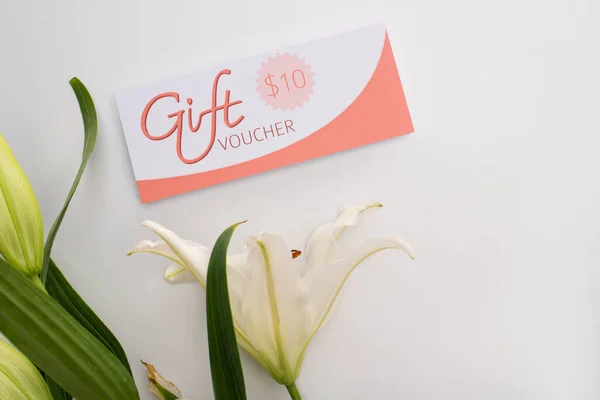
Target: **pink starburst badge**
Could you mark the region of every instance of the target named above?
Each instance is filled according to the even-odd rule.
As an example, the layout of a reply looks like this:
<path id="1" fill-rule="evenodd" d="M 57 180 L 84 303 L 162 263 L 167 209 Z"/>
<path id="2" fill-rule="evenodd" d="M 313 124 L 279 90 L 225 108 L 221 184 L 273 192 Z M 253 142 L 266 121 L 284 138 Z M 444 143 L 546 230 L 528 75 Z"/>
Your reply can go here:
<path id="1" fill-rule="evenodd" d="M 261 68 L 258 72 L 258 76 L 255 80 L 257 88 L 262 100 L 269 106 L 276 110 L 293 110 L 298 107 L 302 107 L 304 103 L 308 101 L 313 92 L 314 84 L 314 74 L 311 70 L 311 67 L 302 59 L 293 54 L 286 53 L 282 54 L 277 53 L 274 57 L 269 57 L 267 61 L 263 63 Z"/>

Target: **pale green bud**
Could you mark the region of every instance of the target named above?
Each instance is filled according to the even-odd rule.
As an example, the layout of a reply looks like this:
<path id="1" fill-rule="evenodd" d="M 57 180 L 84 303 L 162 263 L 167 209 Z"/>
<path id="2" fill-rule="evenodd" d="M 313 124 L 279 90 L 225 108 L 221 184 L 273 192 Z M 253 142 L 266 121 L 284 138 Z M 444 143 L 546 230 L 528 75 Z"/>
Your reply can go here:
<path id="1" fill-rule="evenodd" d="M 37 368 L 23 355 L 11 346 L 0 340 L 0 399 L 23 400 L 28 400 L 32 399 L 41 400 L 53 400 L 46 383 Z"/>
<path id="2" fill-rule="evenodd" d="M 35 196 L 31 186 L 25 174 L 2 135 L 0 133 L 0 255 L 13 267 L 29 277 L 33 277 L 41 272 L 43 260 L 44 234 L 42 216 Z"/>

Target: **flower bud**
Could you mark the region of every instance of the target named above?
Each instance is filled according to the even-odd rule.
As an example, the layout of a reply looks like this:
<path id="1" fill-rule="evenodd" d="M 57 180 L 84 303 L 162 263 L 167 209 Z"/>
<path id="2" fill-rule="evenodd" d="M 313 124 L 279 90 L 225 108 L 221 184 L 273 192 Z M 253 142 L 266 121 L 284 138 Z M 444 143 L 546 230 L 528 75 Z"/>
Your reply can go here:
<path id="1" fill-rule="evenodd" d="M 27 358 L 14 348 L 5 342 L 0 341 L 0 398 L 5 399 L 22 399 L 53 400 L 46 383 L 38 370 Z"/>
<path id="2" fill-rule="evenodd" d="M 41 272 L 43 260 L 44 234 L 41 213 L 35 196 L 31 186 L 25 174 L 2 135 L 0 133 L 0 255 L 13 267 L 29 277 L 33 277 Z"/>

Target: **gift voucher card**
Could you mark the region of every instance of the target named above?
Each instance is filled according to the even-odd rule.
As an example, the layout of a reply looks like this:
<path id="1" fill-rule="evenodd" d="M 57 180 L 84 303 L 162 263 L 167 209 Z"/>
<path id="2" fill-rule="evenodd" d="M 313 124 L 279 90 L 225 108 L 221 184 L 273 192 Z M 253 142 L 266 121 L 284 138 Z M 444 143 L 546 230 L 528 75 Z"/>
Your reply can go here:
<path id="1" fill-rule="evenodd" d="M 380 24 L 214 67 L 118 93 L 117 102 L 141 200 L 145 203 L 372 143 L 412 132 L 413 127 L 385 26 Z"/>

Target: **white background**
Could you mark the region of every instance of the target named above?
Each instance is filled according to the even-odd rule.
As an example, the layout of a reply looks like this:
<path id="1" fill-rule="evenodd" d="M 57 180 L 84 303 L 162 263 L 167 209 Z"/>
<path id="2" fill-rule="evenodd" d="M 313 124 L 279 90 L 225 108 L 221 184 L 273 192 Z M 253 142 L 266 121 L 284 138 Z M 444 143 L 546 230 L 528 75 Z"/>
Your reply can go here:
<path id="1" fill-rule="evenodd" d="M 301 247 L 314 226 L 334 216 L 338 206 L 374 199 L 386 205 L 365 218 L 363 235 L 403 235 L 419 252 L 414 263 L 392 251 L 368 260 L 349 280 L 337 315 L 311 344 L 298 385 L 306 399 L 505 400 L 591 400 L 600 398 L 600 211 L 599 156 L 600 136 L 600 3 L 595 0 L 444 0 L 246 1 L 2 0 L 0 15 L 0 129 L 20 159 L 38 196 L 47 229 L 60 209 L 80 160 L 82 129 L 78 107 L 67 81 L 73 76 L 81 77 L 96 101 L 101 127 L 97 148 L 57 240 L 53 255 L 69 279 L 121 340 L 132 363 L 143 399 L 149 399 L 139 358 L 152 362 L 191 399 L 212 399 L 206 340 L 203 291 L 196 284 L 172 286 L 162 280 L 166 261 L 150 255 L 124 256 L 138 240 L 153 237 L 139 225 L 143 219 L 154 219 L 199 242 L 211 244 L 223 228 L 244 218 L 251 221 L 236 233 L 233 249 L 240 250 L 245 237 L 264 229 L 283 233 L 291 247 Z M 140 206 L 113 95 L 115 91 L 379 21 L 386 21 L 416 129 L 416 134 L 147 205 Z M 249 399 L 286 399 L 288 394 L 248 357 L 242 355 Z"/>

